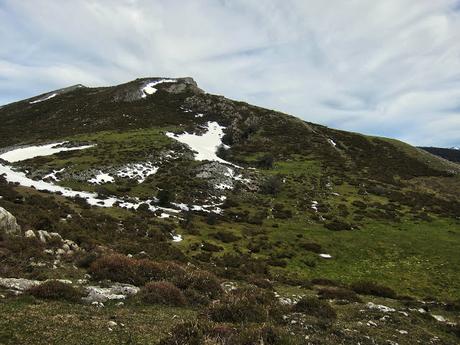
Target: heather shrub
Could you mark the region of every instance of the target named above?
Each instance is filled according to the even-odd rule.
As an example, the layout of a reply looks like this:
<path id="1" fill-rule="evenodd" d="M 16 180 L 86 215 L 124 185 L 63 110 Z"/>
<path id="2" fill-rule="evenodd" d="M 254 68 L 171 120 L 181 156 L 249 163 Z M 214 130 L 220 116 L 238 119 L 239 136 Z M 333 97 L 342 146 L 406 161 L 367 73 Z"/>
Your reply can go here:
<path id="1" fill-rule="evenodd" d="M 354 291 L 344 288 L 333 287 L 329 287 L 327 288 L 323 288 L 319 290 L 319 296 L 322 300 L 323 299 L 346 300 L 352 302 L 361 302 L 361 300 L 356 294 Z"/>
<path id="2" fill-rule="evenodd" d="M 208 324 L 204 323 L 199 323 L 195 321 L 190 321 L 178 325 L 173 328 L 170 334 L 165 338 L 160 341 L 159 345 L 201 345 L 205 344 L 205 336 L 209 329 Z"/>
<path id="3" fill-rule="evenodd" d="M 184 294 L 175 286 L 172 283 L 164 281 L 159 282 L 152 282 L 148 283 L 141 289 L 140 293 L 140 297 L 144 303 L 153 304 L 160 304 L 174 306 L 183 306 L 186 304 L 186 300 Z"/>
<path id="4" fill-rule="evenodd" d="M 219 281 L 217 277 L 213 274 L 209 272 L 201 270 L 188 270 L 187 273 L 179 277 L 179 276 L 172 280 L 179 288 L 184 289 L 192 289 L 204 295 L 209 298 L 213 299 L 218 297 L 222 293 L 222 289 Z"/>
<path id="5" fill-rule="evenodd" d="M 220 242 L 229 243 L 234 242 L 240 240 L 240 237 L 236 235 L 229 231 L 219 231 L 211 235 L 216 239 L 222 241 Z"/>
<path id="6" fill-rule="evenodd" d="M 136 260 L 123 255 L 115 254 L 112 255 L 104 256 L 94 261 L 89 267 L 89 271 L 93 278 L 100 280 L 105 280 L 105 279 L 122 283 L 139 284 L 140 280 L 137 273 L 137 264 Z"/>
<path id="7" fill-rule="evenodd" d="M 76 302 L 80 300 L 84 295 L 84 294 L 81 290 L 76 288 L 69 284 L 54 280 L 50 280 L 52 281 L 47 281 L 39 285 L 30 288 L 25 292 L 37 298 L 46 299 L 66 300 L 67 301 Z"/>
<path id="8" fill-rule="evenodd" d="M 210 319 L 216 322 L 231 322 L 235 323 L 248 322 L 264 322 L 277 317 L 281 307 L 274 296 L 274 294 L 268 291 L 255 288 L 247 288 L 241 289 L 233 290 L 217 303 L 210 306 L 207 312 Z"/>
<path id="9" fill-rule="evenodd" d="M 183 291 L 185 297 L 186 297 L 188 304 L 195 306 L 206 306 L 210 304 L 211 300 L 208 296 L 194 289 L 189 288 Z"/>
<path id="10" fill-rule="evenodd" d="M 334 309 L 327 302 L 320 300 L 316 298 L 308 297 L 304 297 L 296 303 L 293 307 L 293 311 L 302 313 L 322 319 L 326 319 L 331 320 L 336 319 L 337 315 Z"/>
<path id="11" fill-rule="evenodd" d="M 355 283 L 351 285 L 352 290 L 359 294 L 376 296 L 380 297 L 393 298 L 393 299 L 397 297 L 397 295 L 395 291 L 388 287 L 380 285 L 374 282 L 366 281 L 361 281 Z"/>

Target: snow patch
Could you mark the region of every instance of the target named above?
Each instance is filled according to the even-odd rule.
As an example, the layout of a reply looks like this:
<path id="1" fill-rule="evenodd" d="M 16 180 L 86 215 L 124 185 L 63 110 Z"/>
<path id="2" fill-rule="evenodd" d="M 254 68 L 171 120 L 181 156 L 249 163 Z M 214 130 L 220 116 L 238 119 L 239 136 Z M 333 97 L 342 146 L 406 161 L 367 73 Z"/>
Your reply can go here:
<path id="1" fill-rule="evenodd" d="M 183 239 L 181 235 L 179 234 L 175 234 L 177 235 L 173 235 L 173 242 L 181 242 Z"/>
<path id="2" fill-rule="evenodd" d="M 324 254 L 326 253 L 322 254 L 320 254 L 318 255 L 322 258 L 328 259 L 330 259 L 333 257 L 329 254 Z"/>
<path id="3" fill-rule="evenodd" d="M 56 95 L 57 97 L 57 93 L 53 93 L 53 94 L 46 96 L 43 98 L 33 101 L 29 102 L 29 104 L 34 104 L 44 101 L 48 100 L 55 97 Z"/>
<path id="4" fill-rule="evenodd" d="M 312 203 L 311 208 L 316 212 L 318 212 L 318 202 L 316 201 L 312 201 Z"/>
<path id="5" fill-rule="evenodd" d="M 90 183 L 93 184 L 98 184 L 112 183 L 114 182 L 114 178 L 108 174 L 100 171 L 95 177 L 87 181 Z"/>
<path id="6" fill-rule="evenodd" d="M 206 160 L 211 161 L 216 161 L 235 166 L 234 164 L 219 158 L 216 154 L 218 148 L 223 145 L 222 140 L 224 134 L 223 130 L 226 127 L 220 126 L 217 122 L 209 121 L 205 127 L 207 131 L 201 135 L 190 133 L 176 134 L 169 132 L 166 133 L 167 136 L 187 145 L 195 152 L 194 154 L 195 160 L 202 161 Z"/>
<path id="7" fill-rule="evenodd" d="M 43 180 L 48 179 L 52 179 L 57 182 L 61 180 L 55 175 L 62 172 L 66 169 L 64 168 L 63 168 L 59 170 L 54 170 L 50 173 L 44 176 L 43 179 Z"/>
<path id="8" fill-rule="evenodd" d="M 21 148 L 15 149 L 4 153 L 0 155 L 0 158 L 11 163 L 13 163 L 25 160 L 34 158 L 40 156 L 46 156 L 61 152 L 86 149 L 96 145 L 88 145 L 72 147 L 62 147 L 61 145 L 68 143 L 66 142 L 59 142 L 61 143 L 56 143 L 44 145 L 32 146 Z"/>
<path id="9" fill-rule="evenodd" d="M 155 87 L 156 85 L 164 83 L 173 83 L 177 81 L 174 79 L 161 79 L 154 82 L 151 82 L 145 85 L 142 89 L 142 98 L 146 98 L 148 94 L 149 95 L 156 93 L 157 89 Z"/>
<path id="10" fill-rule="evenodd" d="M 331 145 L 335 147 L 336 147 L 337 144 L 331 139 L 329 138 L 328 140 Z"/>
<path id="11" fill-rule="evenodd" d="M 134 179 L 140 183 L 144 182 L 147 177 L 154 174 L 158 171 L 159 167 L 155 166 L 150 161 L 145 163 L 135 163 L 126 165 L 126 166 L 118 171 L 117 174 L 118 177 Z"/>

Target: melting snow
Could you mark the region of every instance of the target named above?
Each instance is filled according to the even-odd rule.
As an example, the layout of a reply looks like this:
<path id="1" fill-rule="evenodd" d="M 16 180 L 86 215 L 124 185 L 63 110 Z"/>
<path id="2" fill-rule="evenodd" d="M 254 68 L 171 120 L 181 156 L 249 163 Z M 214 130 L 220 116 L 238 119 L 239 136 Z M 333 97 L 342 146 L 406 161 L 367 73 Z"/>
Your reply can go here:
<path id="1" fill-rule="evenodd" d="M 329 254 L 320 254 L 318 255 L 322 258 L 330 259 L 333 257 Z"/>
<path id="2" fill-rule="evenodd" d="M 44 180 L 49 178 L 54 180 L 55 181 L 60 181 L 59 178 L 57 178 L 56 174 L 59 173 L 63 172 L 66 169 L 64 168 L 63 168 L 59 170 L 53 170 L 53 172 L 48 174 L 43 177 Z"/>
<path id="3" fill-rule="evenodd" d="M 136 163 L 127 165 L 118 172 L 117 171 L 117 176 L 124 178 L 136 179 L 140 183 L 144 182 L 147 177 L 154 174 L 158 171 L 159 167 L 154 166 L 150 161 L 146 163 Z"/>
<path id="4" fill-rule="evenodd" d="M 56 95 L 57 97 L 57 93 L 53 93 L 53 94 L 46 96 L 43 98 L 33 101 L 29 102 L 29 104 L 33 104 L 48 100 L 55 97 Z"/>
<path id="5" fill-rule="evenodd" d="M 205 114 L 199 113 L 195 115 L 195 118 L 202 118 L 204 115 Z"/>
<path id="6" fill-rule="evenodd" d="M 114 178 L 108 174 L 107 173 L 99 172 L 95 177 L 87 181 L 90 183 L 95 184 L 99 184 L 110 183 L 114 182 Z"/>
<path id="7" fill-rule="evenodd" d="M 312 203 L 311 207 L 314 211 L 315 209 L 315 212 L 318 212 L 318 207 L 317 209 L 318 203 L 317 201 L 312 201 Z"/>
<path id="8" fill-rule="evenodd" d="M 34 158 L 38 156 L 46 156 L 65 151 L 69 151 L 86 149 L 95 146 L 93 145 L 87 145 L 75 147 L 58 147 L 67 142 L 60 142 L 46 145 L 32 146 L 17 149 L 9 151 L 0 155 L 0 158 L 12 163 Z"/>
<path id="9" fill-rule="evenodd" d="M 162 83 L 173 83 L 177 81 L 174 79 L 162 79 L 154 82 L 151 82 L 145 85 L 142 89 L 143 95 L 142 93 L 142 98 L 146 98 L 148 94 L 149 95 L 153 94 L 158 90 L 153 86 L 155 86 Z"/>
<path id="10" fill-rule="evenodd" d="M 223 145 L 222 138 L 224 135 L 223 129 L 226 127 L 221 126 L 216 122 L 209 121 L 206 126 L 207 131 L 201 135 L 193 134 L 186 132 L 182 134 L 166 133 L 167 136 L 189 146 L 195 153 L 194 155 L 196 160 L 201 161 L 207 160 L 210 161 L 215 161 L 236 166 L 235 165 L 218 157 L 216 154 L 218 148 Z"/>
<path id="11" fill-rule="evenodd" d="M 333 146 L 334 146 L 335 148 L 336 144 L 332 139 L 328 139 L 329 143 Z"/>
<path id="12" fill-rule="evenodd" d="M 183 240 L 181 235 L 179 234 L 175 235 L 173 235 L 173 242 L 181 242 Z"/>
<path id="13" fill-rule="evenodd" d="M 88 204 L 100 207 L 112 207 L 116 205 L 123 208 L 133 209 L 137 209 L 140 205 L 145 203 L 149 205 L 149 210 L 153 212 L 160 210 L 165 211 L 159 216 L 165 218 L 169 217 L 171 213 L 179 213 L 180 211 L 172 208 L 156 207 L 151 204 L 156 200 L 152 199 L 141 201 L 135 198 L 133 202 L 113 197 L 105 198 L 101 198 L 95 193 L 74 190 L 41 180 L 35 180 L 28 178 L 24 172 L 16 171 L 9 166 L 0 163 L 0 175 L 5 175 L 6 180 L 11 183 L 17 183 L 26 187 L 31 187 L 41 191 L 45 191 L 62 194 L 63 196 L 72 198 L 79 197 L 85 199 Z M 63 143 L 55 143 L 55 144 L 36 146 L 31 146 L 29 152 L 27 147 L 7 152 L 0 156 L 4 160 L 12 162 L 17 162 L 23 160 L 45 155 L 50 155 L 58 152 L 71 150 L 86 149 L 95 145 L 89 145 L 71 148 L 61 147 L 55 147 Z M 192 205 L 190 209 L 208 212 L 213 212 L 220 213 L 222 210 L 214 203 L 209 205 Z M 107 174 L 101 172 L 94 180 L 95 183 L 107 180 L 112 181 L 113 177 Z M 51 178 L 57 181 L 55 174 L 64 170 L 61 169 L 45 176 L 44 178 Z M 180 209 L 187 210 L 190 208 L 184 204 L 180 204 Z M 156 172 L 156 168 L 152 167 L 150 171 L 152 173 Z M 179 234 L 174 240 L 179 241 Z"/>

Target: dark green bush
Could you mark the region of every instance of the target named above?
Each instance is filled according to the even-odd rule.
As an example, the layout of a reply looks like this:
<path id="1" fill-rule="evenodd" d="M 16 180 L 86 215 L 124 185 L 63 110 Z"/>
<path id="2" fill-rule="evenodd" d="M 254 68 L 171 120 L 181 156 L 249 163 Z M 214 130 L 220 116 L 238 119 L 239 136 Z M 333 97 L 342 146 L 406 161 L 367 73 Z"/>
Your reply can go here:
<path id="1" fill-rule="evenodd" d="M 322 246 L 316 243 L 312 242 L 300 242 L 299 245 L 302 249 L 315 253 L 321 253 L 322 251 Z"/>
<path id="2" fill-rule="evenodd" d="M 327 229 L 334 231 L 342 231 L 351 230 L 351 225 L 345 222 L 338 220 L 334 220 L 331 222 L 329 222 L 324 225 Z"/>
<path id="3" fill-rule="evenodd" d="M 357 296 L 355 292 L 351 290 L 343 288 L 331 287 L 327 287 L 329 288 L 324 288 L 320 289 L 318 294 L 321 299 L 325 299 L 346 300 L 352 302 L 361 302 L 361 299 Z"/>
<path id="4" fill-rule="evenodd" d="M 390 298 L 396 298 L 397 296 L 396 292 L 390 288 L 370 281 L 360 281 L 351 285 L 352 290 L 359 294 Z"/>
<path id="5" fill-rule="evenodd" d="M 227 243 L 231 243 L 240 240 L 240 237 L 229 231 L 219 231 L 217 232 L 212 234 L 211 236 L 216 239 L 221 241 L 222 242 Z"/>

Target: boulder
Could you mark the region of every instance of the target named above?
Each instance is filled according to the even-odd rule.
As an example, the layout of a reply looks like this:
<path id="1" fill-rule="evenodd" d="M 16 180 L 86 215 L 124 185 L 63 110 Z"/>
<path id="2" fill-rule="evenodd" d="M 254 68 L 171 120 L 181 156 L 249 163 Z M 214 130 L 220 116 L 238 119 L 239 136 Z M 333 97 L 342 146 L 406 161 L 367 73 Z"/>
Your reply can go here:
<path id="1" fill-rule="evenodd" d="M 21 228 L 18 224 L 16 219 L 11 213 L 4 209 L 5 208 L 0 207 L 0 233 L 2 233 L 8 236 L 17 236 L 21 235 Z"/>
<path id="2" fill-rule="evenodd" d="M 36 238 L 36 236 L 33 230 L 27 230 L 24 234 L 25 237 L 28 238 Z"/>
<path id="3" fill-rule="evenodd" d="M 97 286 L 90 286 L 86 287 L 87 296 L 83 298 L 83 301 L 90 303 L 97 302 L 105 302 L 108 300 L 116 300 L 125 299 L 126 297 L 134 295 L 138 293 L 141 288 L 128 284 L 115 283 L 111 286 L 105 288 Z"/>

